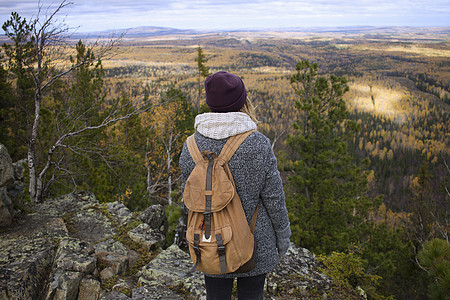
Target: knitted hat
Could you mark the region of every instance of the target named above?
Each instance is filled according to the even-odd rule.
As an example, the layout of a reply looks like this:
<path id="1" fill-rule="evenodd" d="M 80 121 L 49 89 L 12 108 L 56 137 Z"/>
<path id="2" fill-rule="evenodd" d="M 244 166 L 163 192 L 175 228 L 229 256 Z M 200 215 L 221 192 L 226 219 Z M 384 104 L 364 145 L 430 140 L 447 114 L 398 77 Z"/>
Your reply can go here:
<path id="1" fill-rule="evenodd" d="M 245 105 L 247 94 L 243 81 L 238 76 L 224 71 L 220 71 L 207 77 L 205 81 L 206 101 L 212 112 L 237 112 Z"/>

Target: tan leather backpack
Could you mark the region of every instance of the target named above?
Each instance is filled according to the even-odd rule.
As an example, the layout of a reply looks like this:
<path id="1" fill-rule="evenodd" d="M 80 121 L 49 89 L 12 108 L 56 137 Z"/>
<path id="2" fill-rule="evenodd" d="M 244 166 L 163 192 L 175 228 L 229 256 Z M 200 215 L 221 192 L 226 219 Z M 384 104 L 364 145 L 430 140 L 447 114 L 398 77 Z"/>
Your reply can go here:
<path id="1" fill-rule="evenodd" d="M 254 258 L 256 246 L 253 234 L 256 222 L 257 207 L 252 217 L 250 227 L 248 223 L 239 197 L 236 192 L 234 181 L 227 163 L 239 146 L 254 131 L 250 131 L 229 138 L 223 148 L 219 156 L 214 153 L 206 151 L 200 152 L 195 141 L 194 134 L 187 139 L 188 150 L 196 165 L 186 182 L 183 196 L 185 204 L 189 211 L 188 216 L 186 238 L 189 244 L 189 252 L 194 264 L 193 268 L 208 274 L 237 273 L 248 272 L 254 268 Z"/>

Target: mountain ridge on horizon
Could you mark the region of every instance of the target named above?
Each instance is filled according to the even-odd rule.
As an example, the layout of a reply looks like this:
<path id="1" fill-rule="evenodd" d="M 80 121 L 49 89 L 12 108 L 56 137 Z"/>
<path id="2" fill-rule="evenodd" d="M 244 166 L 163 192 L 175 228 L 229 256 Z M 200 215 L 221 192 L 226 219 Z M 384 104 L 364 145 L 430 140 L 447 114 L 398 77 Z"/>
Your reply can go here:
<path id="1" fill-rule="evenodd" d="M 213 29 L 209 30 L 195 29 L 183 29 L 170 27 L 154 26 L 142 26 L 119 29 L 114 29 L 75 33 L 72 37 L 91 37 L 96 35 L 109 34 L 125 34 L 126 37 L 134 37 L 178 35 L 189 35 L 221 33 L 246 32 L 307 32 L 316 33 L 339 32 L 343 33 L 348 32 L 356 33 L 357 32 L 361 33 L 385 30 L 393 31 L 397 32 L 401 30 L 418 31 L 433 31 L 433 33 L 446 34 L 450 34 L 450 26 L 416 26 L 382 26 L 360 25 L 356 25 L 354 26 L 349 26 L 299 27 L 259 28 L 224 29 Z"/>

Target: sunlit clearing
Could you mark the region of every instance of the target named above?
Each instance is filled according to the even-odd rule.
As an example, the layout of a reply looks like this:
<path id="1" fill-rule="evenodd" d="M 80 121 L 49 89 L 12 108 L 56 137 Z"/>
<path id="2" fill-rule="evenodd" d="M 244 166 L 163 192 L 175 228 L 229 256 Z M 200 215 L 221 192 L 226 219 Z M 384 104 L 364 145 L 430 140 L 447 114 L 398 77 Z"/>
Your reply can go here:
<path id="1" fill-rule="evenodd" d="M 402 93 L 390 90 L 386 88 L 377 86 L 372 86 L 372 88 L 366 84 L 358 84 L 353 83 L 349 84 L 351 93 L 349 93 L 347 101 L 350 105 L 350 107 L 359 111 L 372 113 L 376 114 L 380 114 L 399 123 L 403 123 L 407 117 L 407 112 L 403 109 L 401 109 L 400 102 L 405 95 Z"/>

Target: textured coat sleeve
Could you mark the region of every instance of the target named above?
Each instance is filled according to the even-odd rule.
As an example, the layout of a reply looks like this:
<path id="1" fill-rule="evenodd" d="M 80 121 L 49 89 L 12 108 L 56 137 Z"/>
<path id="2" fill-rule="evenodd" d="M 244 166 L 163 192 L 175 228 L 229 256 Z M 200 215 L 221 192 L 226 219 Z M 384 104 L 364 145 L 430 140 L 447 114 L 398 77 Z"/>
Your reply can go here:
<path id="1" fill-rule="evenodd" d="M 187 146 L 186 142 L 185 142 L 180 155 L 179 162 L 180 168 L 182 171 L 182 183 L 180 188 L 182 194 L 184 191 L 185 184 L 189 174 L 185 171 L 183 173 L 183 170 L 185 170 L 189 167 L 185 166 L 187 165 L 187 161 L 190 155 Z"/>
<path id="2" fill-rule="evenodd" d="M 269 142 L 268 140 L 265 150 L 265 158 L 266 164 L 265 177 L 265 183 L 261 191 L 260 198 L 267 211 L 276 235 L 277 242 L 276 240 L 279 255 L 284 255 L 290 246 L 290 239 L 291 233 L 287 210 L 285 202 L 285 195 L 283 190 L 283 186 L 280 174 L 277 168 L 277 161 Z"/>

